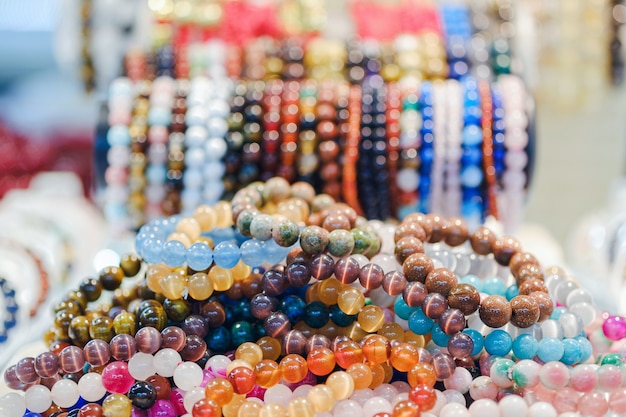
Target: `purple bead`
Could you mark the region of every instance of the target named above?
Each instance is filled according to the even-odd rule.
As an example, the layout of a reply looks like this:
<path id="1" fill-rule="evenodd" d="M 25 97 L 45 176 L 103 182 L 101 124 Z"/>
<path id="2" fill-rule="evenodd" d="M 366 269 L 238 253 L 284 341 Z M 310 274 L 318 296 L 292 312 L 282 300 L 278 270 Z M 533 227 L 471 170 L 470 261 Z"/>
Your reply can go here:
<path id="1" fill-rule="evenodd" d="M 110 350 L 111 354 L 116 360 L 121 361 L 128 361 L 136 353 L 137 349 L 137 345 L 135 339 L 131 336 L 127 334 L 121 334 L 114 336 L 110 343 Z"/>
<path id="2" fill-rule="evenodd" d="M 626 319 L 621 316 L 609 316 L 604 322 L 602 327 L 604 335 L 611 341 L 618 341 L 626 337 Z"/>
<path id="3" fill-rule="evenodd" d="M 170 397 L 170 401 L 176 411 L 177 415 L 185 415 L 186 411 L 184 407 L 184 391 L 178 388 L 176 388 L 171 391 Z"/>
<path id="4" fill-rule="evenodd" d="M 148 417 L 177 417 L 177 414 L 175 408 L 171 402 L 167 400 L 157 400 L 153 407 L 148 410 Z"/>
<path id="5" fill-rule="evenodd" d="M 248 398 L 252 397 L 257 398 L 264 400 L 264 396 L 266 391 L 266 389 L 259 386 L 260 385 L 255 385 L 255 387 L 245 396 Z"/>
<path id="6" fill-rule="evenodd" d="M 142 410 L 135 407 L 133 407 L 130 417 L 148 417 L 148 415 L 147 410 Z"/>

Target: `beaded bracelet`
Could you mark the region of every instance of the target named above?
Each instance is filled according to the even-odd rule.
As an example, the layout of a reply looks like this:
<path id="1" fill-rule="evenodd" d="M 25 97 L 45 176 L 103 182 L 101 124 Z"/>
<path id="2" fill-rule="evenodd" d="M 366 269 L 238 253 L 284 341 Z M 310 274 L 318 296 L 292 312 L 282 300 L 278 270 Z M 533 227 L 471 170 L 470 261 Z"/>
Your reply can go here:
<path id="1" fill-rule="evenodd" d="M 339 123 L 339 116 L 340 110 L 336 107 L 339 100 L 338 96 L 339 92 L 335 83 L 328 82 L 326 83 L 321 83 L 318 88 L 316 112 L 317 118 L 317 126 L 316 131 L 318 139 L 318 156 L 320 163 L 319 171 L 320 181 L 320 187 L 319 191 L 327 194 L 336 199 L 340 199 L 341 170 L 338 162 L 341 154 L 341 133 Z"/>
<path id="2" fill-rule="evenodd" d="M 282 124 L 281 128 L 282 142 L 280 146 L 281 163 L 277 171 L 277 175 L 286 179 L 293 184 L 296 178 L 295 162 L 297 155 L 298 126 L 299 116 L 300 83 L 295 81 L 286 82 L 283 92 L 281 112 L 281 116 Z M 298 68 L 293 63 L 290 71 L 294 71 L 294 68 Z"/>
<path id="3" fill-rule="evenodd" d="M 434 125 L 433 118 L 433 109 L 432 86 L 431 82 L 423 82 L 421 88 L 420 107 L 423 123 L 420 133 L 422 139 L 419 151 L 420 164 L 419 171 L 420 170 L 418 191 L 419 197 L 419 212 L 428 212 L 430 207 L 430 195 L 431 189 L 430 176 L 434 157 L 433 144 L 434 139 L 433 132 Z"/>
<path id="4" fill-rule="evenodd" d="M 360 132 L 361 106 L 362 94 L 360 86 L 351 86 L 350 91 L 348 108 L 349 118 L 348 122 L 349 128 L 344 149 L 344 157 L 342 175 L 342 192 L 344 201 L 356 211 L 357 215 L 364 215 L 358 199 L 357 177 L 356 165 L 359 158 L 359 150 L 361 137 Z"/>
<path id="5" fill-rule="evenodd" d="M 261 103 L 265 87 L 263 83 L 259 82 L 258 83 L 248 84 L 248 90 L 246 94 L 246 106 L 244 110 L 244 124 L 243 128 L 244 142 L 242 150 L 242 166 L 238 174 L 238 179 L 241 185 L 245 186 L 260 178 L 261 146 L 261 139 L 263 132 L 262 127 L 263 111 Z"/>
<path id="6" fill-rule="evenodd" d="M 265 181 L 274 176 L 277 170 L 280 156 L 279 153 L 282 141 L 282 137 L 280 132 L 281 120 L 282 96 L 284 89 L 284 85 L 282 81 L 278 80 L 271 80 L 267 83 L 265 96 L 263 99 L 263 107 L 264 111 L 263 118 L 263 128 L 262 149 L 263 157 L 261 161 L 262 172 L 260 179 Z"/>
<path id="7" fill-rule="evenodd" d="M 433 158 L 430 176 L 430 206 L 428 211 L 439 213 L 443 212 L 444 198 L 444 187 L 445 165 L 447 146 L 447 138 L 446 125 L 448 105 L 444 81 L 435 81 L 433 84 L 432 96 L 433 106 Z"/>
<path id="8" fill-rule="evenodd" d="M 166 181 L 166 195 L 162 205 L 163 214 L 167 216 L 172 215 L 181 211 L 181 205 L 180 196 L 183 186 L 184 158 L 185 157 L 184 146 L 186 125 L 185 121 L 186 105 L 186 97 L 188 93 L 188 84 L 182 80 L 178 80 L 177 90 L 172 111 L 171 132 L 169 136 L 168 147 L 168 155 Z"/>
<path id="9" fill-rule="evenodd" d="M 483 137 L 482 151 L 483 157 L 483 166 L 486 186 L 487 204 L 487 212 L 498 220 L 498 214 L 496 194 L 496 183 L 497 179 L 494 165 L 493 148 L 493 115 L 494 111 L 491 92 L 489 87 L 489 83 L 483 81 L 479 83 L 479 91 L 482 117 L 481 122 Z"/>
<path id="10" fill-rule="evenodd" d="M 243 130 L 245 122 L 245 117 L 244 113 L 246 106 L 246 102 L 247 86 L 245 82 L 237 82 L 234 88 L 234 93 L 231 98 L 230 107 L 230 113 L 228 117 L 228 121 L 229 131 L 226 137 L 227 146 L 228 150 L 224 158 L 225 170 L 225 174 L 223 179 L 225 192 L 224 197 L 230 199 L 241 186 L 239 182 L 238 174 L 241 170 L 242 166 L 242 150 L 244 143 L 244 135 Z"/>
<path id="11" fill-rule="evenodd" d="M 456 217 L 460 215 L 461 202 L 462 198 L 460 179 L 460 167 L 463 154 L 461 145 L 463 124 L 462 114 L 463 110 L 461 87 L 459 83 L 455 80 L 447 80 L 446 83 L 448 109 L 447 110 L 448 121 L 446 124 L 446 148 L 445 170 L 444 207 L 443 213 L 450 217 Z"/>

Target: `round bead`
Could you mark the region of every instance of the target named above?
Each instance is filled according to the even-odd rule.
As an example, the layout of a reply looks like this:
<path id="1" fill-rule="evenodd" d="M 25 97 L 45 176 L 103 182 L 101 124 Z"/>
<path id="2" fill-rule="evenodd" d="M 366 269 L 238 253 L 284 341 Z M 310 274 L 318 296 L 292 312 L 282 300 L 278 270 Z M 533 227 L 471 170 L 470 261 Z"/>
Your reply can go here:
<path id="1" fill-rule="evenodd" d="M 128 369 L 128 364 L 125 362 L 118 361 L 107 364 L 102 372 L 102 383 L 106 390 L 112 393 L 120 394 L 124 394 L 128 391 L 135 381 Z"/>
<path id="2" fill-rule="evenodd" d="M 508 301 L 503 296 L 488 296 L 481 302 L 479 310 L 479 315 L 484 324 L 490 327 L 497 328 L 501 327 L 509 322 L 512 314 L 511 307 Z"/>
<path id="3" fill-rule="evenodd" d="M 103 398 L 107 390 L 104 386 L 102 381 L 102 377 L 100 374 L 91 372 L 86 374 L 81 377 L 77 384 L 79 393 L 81 397 L 87 401 L 94 402 L 99 400 Z"/>
<path id="4" fill-rule="evenodd" d="M 42 413 L 47 410 L 51 406 L 52 402 L 52 398 L 50 390 L 46 387 L 42 385 L 35 385 L 27 390 L 24 397 L 26 408 L 32 412 L 38 413 Z"/>
<path id="5" fill-rule="evenodd" d="M 72 407 L 75 403 L 76 404 L 79 398 L 79 393 L 77 383 L 69 379 L 62 379 L 55 382 L 55 383 L 51 390 L 52 399 L 54 403 L 61 407 L 66 408 Z"/>
<path id="6" fill-rule="evenodd" d="M 122 395 L 118 394 L 110 394 L 104 401 L 102 405 L 103 411 L 104 416 L 109 417 L 130 417 L 132 410 L 132 404 L 130 400 L 127 396 Z"/>

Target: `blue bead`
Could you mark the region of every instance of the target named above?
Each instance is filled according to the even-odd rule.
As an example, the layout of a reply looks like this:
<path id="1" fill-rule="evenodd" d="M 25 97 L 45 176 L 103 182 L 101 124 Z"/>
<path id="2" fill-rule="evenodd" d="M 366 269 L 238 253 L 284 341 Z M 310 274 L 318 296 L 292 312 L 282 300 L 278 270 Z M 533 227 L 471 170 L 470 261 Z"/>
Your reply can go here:
<path id="1" fill-rule="evenodd" d="M 416 334 L 421 335 L 425 335 L 431 332 L 434 322 L 432 319 L 426 316 L 421 307 L 419 307 L 411 314 L 408 320 L 408 325 L 410 330 Z"/>
<path id="2" fill-rule="evenodd" d="M 578 363 L 582 363 L 586 361 L 591 355 L 593 351 L 593 349 L 590 341 L 585 337 L 577 337 L 576 339 L 578 342 L 580 347 L 581 353 L 581 357 Z"/>
<path id="3" fill-rule="evenodd" d="M 547 337 L 539 341 L 539 345 L 537 355 L 543 362 L 555 361 L 559 361 L 562 357 L 564 352 L 564 347 L 562 341 L 556 338 Z"/>
<path id="4" fill-rule="evenodd" d="M 231 327 L 231 338 L 233 346 L 236 347 L 246 342 L 252 342 L 256 341 L 254 333 L 252 326 L 249 322 L 243 321 L 236 321 Z"/>
<path id="5" fill-rule="evenodd" d="M 471 356 L 475 356 L 477 355 L 483 350 L 484 346 L 484 338 L 482 334 L 478 331 L 474 329 L 464 329 L 463 332 L 469 335 L 474 343 L 474 348 L 471 354 Z"/>
<path id="6" fill-rule="evenodd" d="M 255 267 L 262 265 L 264 261 L 263 252 L 261 242 L 255 239 L 250 239 L 242 244 L 240 248 L 241 252 L 241 257 L 244 263 L 250 266 Z"/>
<path id="7" fill-rule="evenodd" d="M 337 305 L 333 305 L 330 310 L 330 318 L 337 326 L 344 327 L 351 325 L 357 318 L 357 315 L 349 315 L 342 311 Z"/>
<path id="8" fill-rule="evenodd" d="M 504 281 L 497 277 L 488 277 L 483 280 L 483 292 L 484 292 L 490 295 L 494 295 L 505 296 L 507 289 Z"/>
<path id="9" fill-rule="evenodd" d="M 281 302 L 280 306 L 280 310 L 289 318 L 290 322 L 294 324 L 300 320 L 304 311 L 306 304 L 302 298 L 298 296 L 294 295 L 289 295 L 284 298 Z"/>
<path id="10" fill-rule="evenodd" d="M 171 111 L 166 108 L 162 107 L 151 107 L 148 113 L 148 123 L 152 126 L 158 125 L 159 126 L 165 126 L 169 125 L 171 117 Z"/>
<path id="11" fill-rule="evenodd" d="M 221 267 L 227 269 L 233 268 L 238 263 L 241 258 L 241 252 L 239 247 L 233 242 L 221 242 L 215 247 L 213 256 L 216 264 Z"/>
<path id="12" fill-rule="evenodd" d="M 310 327 L 317 329 L 324 327 L 328 322 L 330 318 L 330 311 L 328 307 L 320 301 L 315 301 L 308 304 L 305 308 L 303 312 L 303 319 L 306 324 Z"/>
<path id="13" fill-rule="evenodd" d="M 167 242 L 163 245 L 162 255 L 162 262 L 171 267 L 177 267 L 181 265 L 185 262 L 186 254 L 186 248 L 182 242 L 176 240 L 172 240 Z"/>
<path id="14" fill-rule="evenodd" d="M 462 156 L 461 161 L 462 166 L 473 165 L 481 165 L 483 157 L 483 153 L 480 147 L 471 147 L 467 146 L 469 147 L 464 147 Z"/>
<path id="15" fill-rule="evenodd" d="M 481 123 L 482 113 L 481 109 L 479 105 L 478 94 L 475 92 L 470 92 L 468 97 L 469 97 L 466 101 L 465 113 L 463 117 L 464 124 L 467 126 L 471 125 L 479 127 Z M 481 138 L 482 136 L 482 129 L 481 131 Z"/>
<path id="16" fill-rule="evenodd" d="M 208 268 L 212 264 L 213 260 L 213 252 L 211 248 L 204 243 L 195 243 L 187 249 L 186 256 L 186 262 L 190 268 L 196 271 L 202 271 Z"/>
<path id="17" fill-rule="evenodd" d="M 273 239 L 268 240 L 262 243 L 266 258 L 266 261 L 271 264 L 277 264 L 281 262 L 286 256 L 289 249 L 282 247 L 276 243 Z"/>
<path id="18" fill-rule="evenodd" d="M 223 353 L 230 349 L 231 345 L 231 335 L 227 328 L 223 326 L 220 326 L 209 331 L 208 335 L 205 339 L 207 346 L 211 351 Z"/>
<path id="19" fill-rule="evenodd" d="M 519 359 L 531 359 L 535 357 L 538 351 L 539 343 L 533 335 L 527 334 L 523 334 L 518 336 L 517 336 L 513 342 L 513 354 Z"/>
<path id="20" fill-rule="evenodd" d="M 39 413 L 28 411 L 22 416 L 25 417 L 40 417 L 43 416 Z"/>
<path id="21" fill-rule="evenodd" d="M 445 333 L 441 328 L 438 323 L 435 323 L 432 327 L 432 331 L 431 335 L 432 337 L 432 341 L 437 345 L 443 347 L 447 347 L 450 336 Z"/>
<path id="22" fill-rule="evenodd" d="M 129 127 L 120 125 L 114 125 L 116 126 L 111 126 L 107 132 L 107 141 L 110 146 L 124 146 L 126 147 L 130 145 L 130 138 Z"/>
<path id="23" fill-rule="evenodd" d="M 461 186 L 471 188 L 476 188 L 480 186 L 483 181 L 484 175 L 482 169 L 478 166 L 470 165 L 462 168 L 461 173 Z"/>
<path id="24" fill-rule="evenodd" d="M 460 283 L 469 284 L 476 288 L 477 291 L 482 292 L 483 292 L 483 284 L 479 277 L 475 275 L 469 274 L 460 279 Z"/>
<path id="25" fill-rule="evenodd" d="M 151 164 L 153 165 L 148 166 L 145 172 L 146 178 L 149 184 L 164 184 L 167 176 L 167 168 L 163 165 L 157 165 Z"/>
<path id="26" fill-rule="evenodd" d="M 158 239 L 149 239 L 144 242 L 143 249 L 142 253 L 140 254 L 144 260 L 148 263 L 153 264 L 161 263 L 161 256 L 163 248 L 163 242 Z"/>
<path id="27" fill-rule="evenodd" d="M 563 363 L 567 365 L 571 365 L 579 363 L 583 353 L 581 349 L 580 345 L 577 340 L 573 339 L 565 339 L 561 342 L 563 343 L 564 351 L 562 358 L 560 359 Z"/>
<path id="28" fill-rule="evenodd" d="M 432 162 L 434 158 L 434 152 L 432 148 L 423 148 L 420 152 L 420 156 L 422 163 L 422 168 L 426 165 L 430 165 Z"/>
<path id="29" fill-rule="evenodd" d="M 418 308 L 411 307 L 405 302 L 402 296 L 398 296 L 394 303 L 394 310 L 398 317 L 404 320 L 409 320 L 411 314 Z"/>
<path id="30" fill-rule="evenodd" d="M 510 334 L 506 331 L 497 329 L 488 334 L 485 338 L 485 349 L 490 355 L 499 356 L 504 356 L 508 355 L 511 350 L 513 346 L 513 342 Z"/>
<path id="31" fill-rule="evenodd" d="M 505 295 L 508 301 L 509 301 L 518 295 L 519 295 L 519 288 L 517 287 L 518 286 L 514 284 L 510 286 L 509 286 L 506 291 L 506 295 Z"/>
<path id="32" fill-rule="evenodd" d="M 560 316 L 564 313 L 568 312 L 567 308 L 563 307 L 556 307 L 553 311 L 551 316 L 550 317 L 551 320 L 558 320 Z"/>

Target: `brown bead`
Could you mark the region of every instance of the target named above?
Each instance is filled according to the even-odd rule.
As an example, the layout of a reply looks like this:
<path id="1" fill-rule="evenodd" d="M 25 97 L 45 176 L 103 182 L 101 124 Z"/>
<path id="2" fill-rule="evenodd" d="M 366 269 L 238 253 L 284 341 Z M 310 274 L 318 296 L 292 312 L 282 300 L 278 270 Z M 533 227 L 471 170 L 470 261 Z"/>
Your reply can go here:
<path id="1" fill-rule="evenodd" d="M 430 257 L 423 253 L 415 253 L 406 258 L 402 264 L 404 273 L 407 281 L 412 282 L 418 281 L 424 283 L 429 273 L 434 269 L 434 265 Z"/>
<path id="2" fill-rule="evenodd" d="M 493 246 L 497 238 L 494 232 L 489 229 L 485 227 L 480 227 L 471 235 L 470 240 L 472 248 L 477 254 L 482 255 L 487 255 L 491 253 L 493 249 Z"/>
<path id="3" fill-rule="evenodd" d="M 99 276 L 99 280 L 105 290 L 113 291 L 118 288 L 121 284 L 124 277 L 123 269 L 115 266 L 109 266 L 101 270 Z"/>
<path id="4" fill-rule="evenodd" d="M 448 220 L 439 215 L 432 213 L 425 216 L 431 221 L 432 225 L 432 230 L 430 234 L 429 243 L 436 243 L 442 241 L 445 237 L 447 233 L 448 224 Z"/>
<path id="5" fill-rule="evenodd" d="M 469 284 L 461 283 L 454 287 L 450 292 L 448 296 L 448 302 L 451 308 L 456 308 L 463 312 L 466 316 L 474 313 L 479 308 L 480 302 L 480 294 L 476 288 Z"/>
<path id="6" fill-rule="evenodd" d="M 528 295 L 528 296 L 535 301 L 538 306 L 540 312 L 538 320 L 540 322 L 546 320 L 550 318 L 553 312 L 554 308 L 554 303 L 548 293 L 542 292 L 534 292 Z"/>
<path id="7" fill-rule="evenodd" d="M 395 245 L 394 254 L 398 263 L 403 264 L 406 259 L 410 256 L 416 253 L 424 253 L 424 246 L 422 241 L 416 238 L 411 236 L 400 238 Z"/>
<path id="8" fill-rule="evenodd" d="M 219 302 L 212 301 L 203 305 L 200 312 L 202 316 L 208 320 L 209 327 L 213 328 L 221 326 L 225 322 L 226 318 L 226 313 L 223 307 Z"/>
<path id="9" fill-rule="evenodd" d="M 437 268 L 430 272 L 424 282 L 429 293 L 439 293 L 446 297 L 447 297 L 452 289 L 457 286 L 458 282 L 457 278 L 454 272 L 446 268 Z"/>
<path id="10" fill-rule="evenodd" d="M 403 298 L 406 303 L 411 307 L 418 307 L 422 306 L 425 298 L 428 293 L 424 284 L 418 281 L 409 282 L 406 287 L 403 291 Z"/>
<path id="11" fill-rule="evenodd" d="M 133 254 L 126 254 L 121 260 L 119 264 L 123 272 L 125 277 L 133 277 L 138 274 L 141 267 L 141 262 L 137 255 Z"/>
<path id="12" fill-rule="evenodd" d="M 458 246 L 464 243 L 469 239 L 470 235 L 468 227 L 466 222 L 462 218 L 454 217 L 448 220 L 448 225 L 446 235 L 444 240 L 447 245 L 452 246 Z"/>
<path id="13" fill-rule="evenodd" d="M 337 125 L 333 122 L 328 120 L 319 122 L 317 128 L 317 132 L 319 137 L 321 141 L 327 140 L 331 140 L 335 138 L 338 134 L 338 130 Z"/>
<path id="14" fill-rule="evenodd" d="M 438 319 L 448 308 L 448 303 L 446 298 L 442 294 L 438 293 L 428 293 L 424 299 L 422 306 L 423 311 L 425 315 L 432 319 Z"/>
<path id="15" fill-rule="evenodd" d="M 422 226 L 416 221 L 412 222 L 403 221 L 396 229 L 394 235 L 394 241 L 397 242 L 402 238 L 411 236 L 416 238 L 423 242 L 426 240 L 426 233 Z"/>
<path id="16" fill-rule="evenodd" d="M 84 355 L 82 349 L 76 346 L 69 346 L 64 348 L 59 357 L 61 368 L 65 373 L 75 373 L 80 372 L 85 364 L 85 360 Z"/>
<path id="17" fill-rule="evenodd" d="M 341 174 L 341 169 L 339 165 L 335 161 L 327 164 L 323 165 L 320 171 L 320 177 L 323 181 L 328 182 L 333 182 L 339 179 Z M 333 193 L 326 192 L 331 195 L 333 195 Z"/>
<path id="18" fill-rule="evenodd" d="M 433 224 L 431 219 L 426 215 L 422 213 L 412 213 L 405 218 L 402 222 L 416 222 L 420 224 L 426 234 L 424 241 L 429 241 L 433 228 Z"/>
<path id="19" fill-rule="evenodd" d="M 335 141 L 331 140 L 327 140 L 321 142 L 318 147 L 319 156 L 322 162 L 327 163 L 335 160 L 339 154 L 340 150 L 339 146 Z"/>
<path id="20" fill-rule="evenodd" d="M 531 254 L 526 252 L 517 252 L 511 259 L 509 263 L 509 268 L 512 275 L 516 277 L 520 268 L 521 267 L 526 264 L 540 265 L 539 261 Z"/>
<path id="21" fill-rule="evenodd" d="M 381 286 L 385 275 L 383 269 L 379 266 L 375 264 L 370 263 L 363 266 L 359 273 L 359 281 L 362 286 L 368 290 L 372 290 L 380 287 Z"/>
<path id="22" fill-rule="evenodd" d="M 103 410 L 101 405 L 94 403 L 90 403 L 81 407 L 79 413 L 78 412 L 78 417 L 102 417 L 103 415 Z"/>
<path id="23" fill-rule="evenodd" d="M 156 391 L 157 396 L 157 400 L 169 400 L 171 393 L 171 386 L 169 381 L 165 378 L 159 375 L 152 375 L 145 380 L 154 387 Z"/>
<path id="24" fill-rule="evenodd" d="M 521 251 L 521 245 L 518 240 L 509 236 L 505 236 L 501 238 L 496 240 L 493 245 L 493 251 L 495 260 L 501 265 L 508 266 L 512 257 L 517 253 Z"/>
<path id="25" fill-rule="evenodd" d="M 540 266 L 530 263 L 522 264 L 517 270 L 516 274 L 513 274 L 516 280 L 518 286 L 524 282 L 531 279 L 537 279 L 543 282 L 544 278 L 544 274 Z"/>
<path id="26" fill-rule="evenodd" d="M 225 291 L 225 293 L 226 297 L 232 300 L 239 300 L 241 299 L 243 295 L 242 286 L 242 282 L 240 281 L 235 281 L 229 289 Z"/>
<path id="27" fill-rule="evenodd" d="M 484 324 L 493 328 L 498 328 L 504 326 L 510 321 L 512 313 L 510 304 L 503 296 L 493 295 L 485 298 L 481 303 L 479 310 L 479 315 Z"/>
<path id="28" fill-rule="evenodd" d="M 519 295 L 528 295 L 534 292 L 543 292 L 548 293 L 548 289 L 544 282 L 538 279 L 530 279 L 523 282 L 519 287 Z"/>
<path id="29" fill-rule="evenodd" d="M 388 294 L 394 296 L 401 294 L 405 288 L 407 284 L 407 280 L 403 273 L 396 271 L 392 271 L 385 274 L 382 284 L 383 290 Z"/>
<path id="30" fill-rule="evenodd" d="M 351 230 L 351 223 L 348 217 L 341 213 L 330 213 L 323 219 L 322 227 L 330 232 L 337 229 L 347 230 Z"/>
<path id="31" fill-rule="evenodd" d="M 531 326 L 537 322 L 540 316 L 540 311 L 537 302 L 528 296 L 523 295 L 519 295 L 511 299 L 510 304 L 512 313 L 511 318 L 511 323 L 520 328 L 526 328 Z"/>
<path id="32" fill-rule="evenodd" d="M 282 341 L 282 347 L 284 354 L 293 354 L 304 355 L 306 350 L 307 344 L 307 338 L 298 330 L 290 330 L 285 336 Z"/>
<path id="33" fill-rule="evenodd" d="M 440 316 L 439 321 L 439 326 L 445 333 L 449 335 L 453 335 L 461 331 L 465 328 L 466 322 L 465 316 L 459 309 L 449 308 Z"/>

